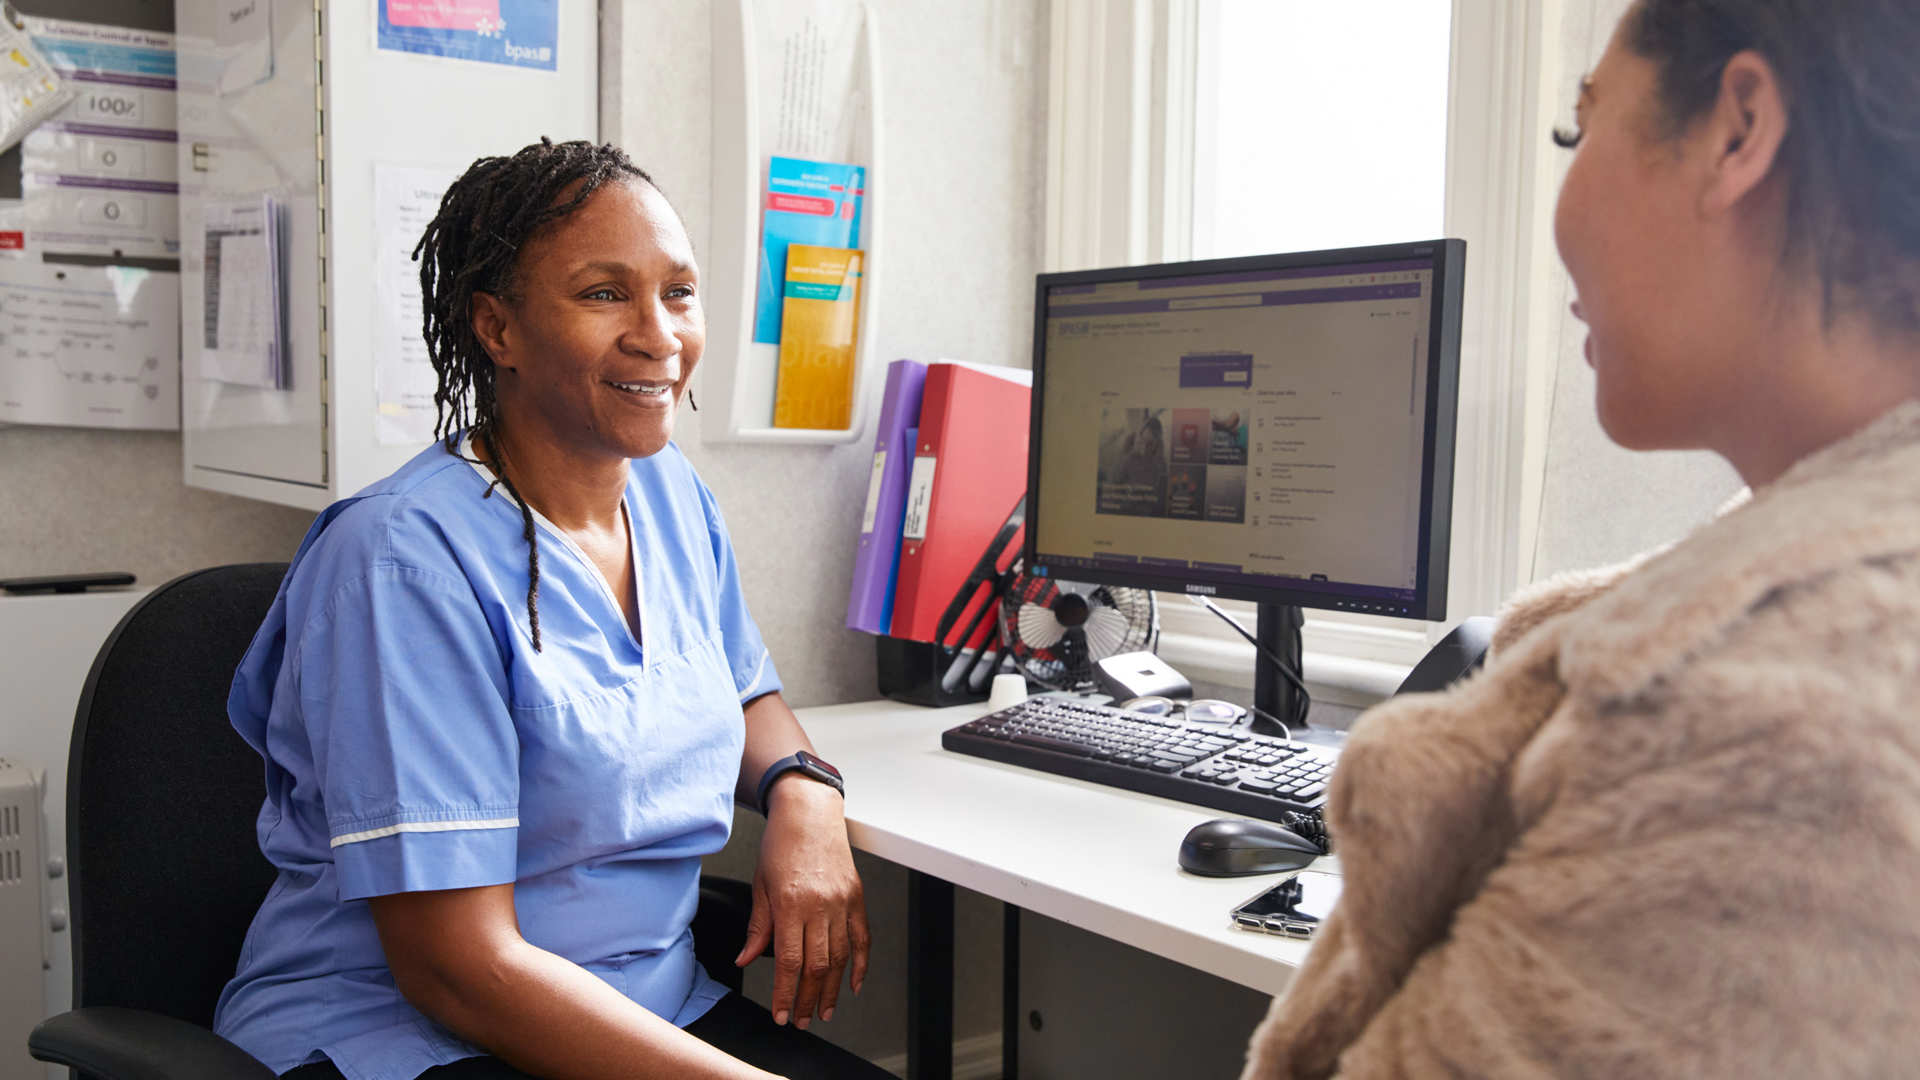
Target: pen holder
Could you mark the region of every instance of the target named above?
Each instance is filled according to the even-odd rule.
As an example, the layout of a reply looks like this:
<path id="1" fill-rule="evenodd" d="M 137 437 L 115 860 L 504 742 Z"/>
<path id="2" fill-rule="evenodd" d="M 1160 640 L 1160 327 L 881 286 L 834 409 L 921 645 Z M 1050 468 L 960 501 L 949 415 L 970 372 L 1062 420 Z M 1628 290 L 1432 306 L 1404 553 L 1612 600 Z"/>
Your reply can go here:
<path id="1" fill-rule="evenodd" d="M 985 701 L 993 678 L 1005 658 L 998 625 L 999 605 L 1020 565 L 1016 541 L 1024 525 L 1026 501 L 1022 495 L 936 623 L 933 643 L 882 636 L 876 638 L 879 689 L 883 696 L 906 703 L 938 707 Z M 1003 570 L 998 563 L 1010 552 L 1015 552 L 1011 563 Z M 979 649 L 964 647 L 967 641 L 981 640 Z"/>
<path id="2" fill-rule="evenodd" d="M 879 635 L 876 640 L 879 692 L 888 699 L 936 708 L 984 701 L 988 696 L 992 672 L 997 666 L 997 651 L 990 645 L 984 658 L 977 657 L 976 651 Z"/>

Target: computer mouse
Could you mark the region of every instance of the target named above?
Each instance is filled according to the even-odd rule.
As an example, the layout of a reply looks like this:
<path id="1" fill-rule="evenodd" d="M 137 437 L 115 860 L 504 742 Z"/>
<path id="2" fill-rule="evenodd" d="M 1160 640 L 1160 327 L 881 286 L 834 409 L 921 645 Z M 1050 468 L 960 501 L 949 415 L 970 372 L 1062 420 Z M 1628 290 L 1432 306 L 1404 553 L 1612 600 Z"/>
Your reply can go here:
<path id="1" fill-rule="evenodd" d="M 1310 864 L 1323 851 L 1317 844 L 1276 823 L 1247 819 L 1217 819 L 1197 825 L 1187 833 L 1180 846 L 1178 860 L 1183 869 L 1198 875 L 1224 877 L 1297 870 Z"/>

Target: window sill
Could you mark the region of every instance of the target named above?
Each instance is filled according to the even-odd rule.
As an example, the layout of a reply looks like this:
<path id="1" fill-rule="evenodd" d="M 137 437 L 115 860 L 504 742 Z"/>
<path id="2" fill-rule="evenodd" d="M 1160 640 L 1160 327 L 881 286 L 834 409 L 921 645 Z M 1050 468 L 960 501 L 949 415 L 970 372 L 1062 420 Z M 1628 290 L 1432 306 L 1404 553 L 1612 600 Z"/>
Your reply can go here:
<path id="1" fill-rule="evenodd" d="M 1412 669 L 1413 663 L 1359 658 L 1311 648 L 1314 636 L 1310 625 L 1304 659 L 1305 679 L 1315 701 L 1364 709 L 1390 696 Z M 1251 691 L 1257 653 L 1250 644 L 1207 634 L 1162 630 L 1157 655 L 1193 681 L 1213 683 Z"/>

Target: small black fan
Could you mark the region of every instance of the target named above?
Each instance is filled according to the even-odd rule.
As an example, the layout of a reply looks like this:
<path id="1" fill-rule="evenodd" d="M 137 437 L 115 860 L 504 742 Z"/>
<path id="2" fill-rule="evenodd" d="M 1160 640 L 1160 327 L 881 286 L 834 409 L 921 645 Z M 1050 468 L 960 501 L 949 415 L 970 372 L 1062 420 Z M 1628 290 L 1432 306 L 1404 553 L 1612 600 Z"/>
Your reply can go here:
<path id="1" fill-rule="evenodd" d="M 1018 572 L 1008 588 L 1001 605 L 1001 632 L 1008 656 L 1029 680 L 1056 690 L 1084 689 L 1094 685 L 1094 663 L 1110 655 L 1153 648 L 1159 631 L 1153 593 L 1144 589 L 1082 584 Z"/>

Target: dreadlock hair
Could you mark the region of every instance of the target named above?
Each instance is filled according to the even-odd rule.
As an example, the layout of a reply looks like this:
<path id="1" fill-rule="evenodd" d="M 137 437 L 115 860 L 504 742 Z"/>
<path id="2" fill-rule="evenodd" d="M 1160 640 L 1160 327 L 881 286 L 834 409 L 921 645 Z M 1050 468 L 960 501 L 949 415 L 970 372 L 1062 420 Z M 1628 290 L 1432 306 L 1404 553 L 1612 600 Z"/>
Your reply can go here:
<path id="1" fill-rule="evenodd" d="M 540 575 L 537 536 L 532 510 L 508 476 L 493 360 L 472 330 L 471 309 L 474 293 L 486 293 L 516 303 L 519 252 L 542 228 L 576 211 L 603 185 L 634 180 L 653 183 L 617 146 L 579 141 L 556 143 L 545 137 L 512 155 L 479 158 L 448 188 L 412 255 L 420 262 L 424 339 L 437 380 L 435 437 L 456 456 L 462 432 L 487 449 L 497 480 L 521 509 L 530 573 L 527 606 L 534 650 L 542 650 L 538 602 Z"/>

